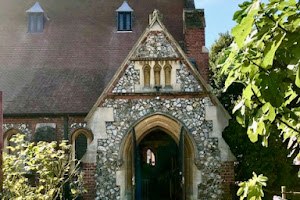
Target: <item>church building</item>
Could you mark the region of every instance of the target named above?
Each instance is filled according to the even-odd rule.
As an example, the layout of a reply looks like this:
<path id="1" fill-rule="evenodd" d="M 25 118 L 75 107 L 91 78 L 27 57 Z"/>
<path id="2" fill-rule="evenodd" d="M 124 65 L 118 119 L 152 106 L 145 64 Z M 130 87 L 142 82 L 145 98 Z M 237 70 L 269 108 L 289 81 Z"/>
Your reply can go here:
<path id="1" fill-rule="evenodd" d="M 209 200 L 230 199 L 231 186 L 234 182 L 234 156 L 222 136 L 222 132 L 227 125 L 230 116 L 212 92 L 208 82 L 208 50 L 205 46 L 205 18 L 203 9 L 195 9 L 194 0 L 62 0 L 45 0 L 35 1 L 1 0 L 0 5 L 0 89 L 3 93 L 3 111 L 4 115 L 3 130 L 4 152 L 9 144 L 9 139 L 16 133 L 24 134 L 32 141 L 55 141 L 68 140 L 72 147 L 72 156 L 82 162 L 81 167 L 84 172 L 84 180 L 88 193 L 83 195 L 83 199 L 112 200 Z"/>

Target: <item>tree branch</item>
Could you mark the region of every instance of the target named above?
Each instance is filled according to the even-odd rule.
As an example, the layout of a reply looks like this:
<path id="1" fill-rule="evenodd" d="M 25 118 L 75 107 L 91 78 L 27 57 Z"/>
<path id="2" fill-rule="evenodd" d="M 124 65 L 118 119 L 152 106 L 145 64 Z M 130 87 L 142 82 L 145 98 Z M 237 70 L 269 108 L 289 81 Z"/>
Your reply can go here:
<path id="1" fill-rule="evenodd" d="M 277 120 L 282 123 L 286 125 L 287 127 L 300 134 L 300 130 L 298 130 L 293 127 L 278 117 L 276 115 L 276 120 Z"/>
<path id="2" fill-rule="evenodd" d="M 275 25 L 276 25 L 281 29 L 287 33 L 290 31 L 287 30 L 278 23 L 276 21 L 273 17 L 269 16 L 266 12 L 265 14 L 269 19 L 275 23 Z"/>
<path id="3" fill-rule="evenodd" d="M 267 72 L 267 70 L 266 70 L 262 67 L 256 63 L 248 57 L 246 55 L 247 60 L 250 62 L 264 71 Z"/>

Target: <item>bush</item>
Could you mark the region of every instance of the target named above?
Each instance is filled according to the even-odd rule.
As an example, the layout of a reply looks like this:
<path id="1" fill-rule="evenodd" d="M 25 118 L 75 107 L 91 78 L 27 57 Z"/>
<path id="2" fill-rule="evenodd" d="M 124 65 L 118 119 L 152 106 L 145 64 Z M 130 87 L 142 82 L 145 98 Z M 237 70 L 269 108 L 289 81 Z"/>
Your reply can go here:
<path id="1" fill-rule="evenodd" d="M 11 153 L 3 155 L 3 173 L 4 177 L 2 199 L 5 200 L 22 200 L 34 200 L 63 199 L 63 194 L 66 193 L 66 185 L 69 185 L 71 193 L 72 199 L 76 198 L 86 190 L 83 187 L 83 173 L 78 170 L 78 164 L 72 168 L 72 164 L 76 162 L 71 157 L 70 153 L 71 145 L 68 145 L 66 141 L 62 141 L 59 145 L 56 141 L 51 143 L 45 142 L 31 143 L 25 140 L 25 136 L 18 134 L 10 140 L 15 143 L 14 147 L 9 146 Z"/>

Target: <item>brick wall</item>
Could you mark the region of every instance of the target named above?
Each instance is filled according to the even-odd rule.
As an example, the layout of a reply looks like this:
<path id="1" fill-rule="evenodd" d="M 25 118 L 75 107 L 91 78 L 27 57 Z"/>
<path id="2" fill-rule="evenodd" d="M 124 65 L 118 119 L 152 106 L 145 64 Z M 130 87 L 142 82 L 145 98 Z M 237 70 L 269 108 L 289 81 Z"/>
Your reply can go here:
<path id="1" fill-rule="evenodd" d="M 201 75 L 208 84 L 208 52 L 203 52 L 201 47 L 205 46 L 205 28 L 193 27 L 189 27 L 185 29 L 185 45 L 186 53 L 189 58 L 194 58 L 199 69 Z"/>
<path id="2" fill-rule="evenodd" d="M 88 191 L 87 193 L 83 195 L 83 199 L 86 200 L 90 200 L 95 199 L 95 173 L 96 165 L 93 163 L 83 163 L 84 181 L 85 182 L 84 186 Z"/>
<path id="3" fill-rule="evenodd" d="M 64 127 L 63 129 L 64 121 L 63 117 L 52 118 L 46 117 L 38 117 L 36 118 L 4 118 L 4 123 L 7 124 L 27 124 L 29 125 L 29 129 L 32 135 L 31 140 L 32 141 L 34 141 L 36 129 L 36 125 L 39 123 L 55 123 L 56 125 L 56 140 L 58 140 L 58 141 L 63 139 L 63 135 Z"/>
<path id="4" fill-rule="evenodd" d="M 230 162 L 223 162 L 221 166 L 221 176 L 223 181 L 222 184 L 222 188 L 224 193 L 223 194 L 225 200 L 229 199 L 231 200 L 233 196 L 234 194 L 235 196 L 234 185 L 235 180 L 234 171 L 234 162 L 232 161 L 228 161 Z"/>
<path id="5" fill-rule="evenodd" d="M 31 117 L 25 118 L 9 117 L 5 117 L 3 123 L 8 124 L 28 124 L 29 126 L 30 131 L 32 134 L 31 142 L 32 141 L 34 141 L 35 135 L 36 130 L 35 129 L 37 124 L 40 123 L 55 123 L 56 125 L 56 140 L 59 141 L 63 139 L 64 135 L 64 117 L 35 117 L 29 118 Z M 76 117 L 69 117 L 69 126 L 73 123 L 83 123 L 84 121 L 84 117 L 79 117 L 74 116 Z"/>

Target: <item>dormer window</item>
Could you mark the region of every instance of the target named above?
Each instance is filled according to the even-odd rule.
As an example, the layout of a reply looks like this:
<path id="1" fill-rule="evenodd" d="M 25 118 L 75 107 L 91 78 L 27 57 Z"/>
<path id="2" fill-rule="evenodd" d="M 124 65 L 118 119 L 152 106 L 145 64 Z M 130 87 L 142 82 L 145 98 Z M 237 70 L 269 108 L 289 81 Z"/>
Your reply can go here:
<path id="1" fill-rule="evenodd" d="M 118 31 L 131 31 L 132 29 L 132 14 L 133 10 L 128 4 L 125 0 L 122 5 L 116 10 L 118 17 L 118 25 L 117 27 Z"/>
<path id="2" fill-rule="evenodd" d="M 28 14 L 28 33 L 39 33 L 43 32 L 44 22 L 44 12 L 39 3 L 40 2 L 36 2 L 33 7 L 32 7 L 26 11 Z"/>

